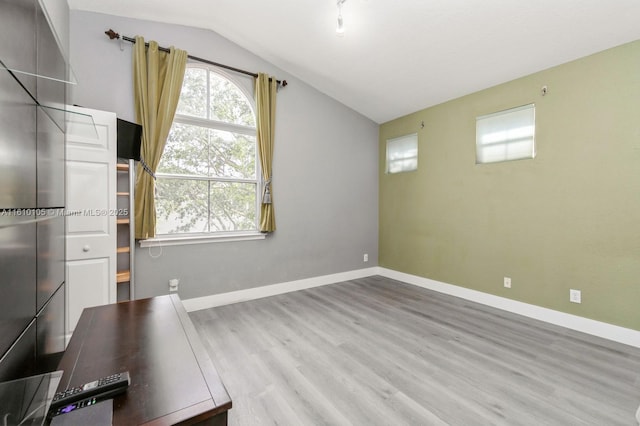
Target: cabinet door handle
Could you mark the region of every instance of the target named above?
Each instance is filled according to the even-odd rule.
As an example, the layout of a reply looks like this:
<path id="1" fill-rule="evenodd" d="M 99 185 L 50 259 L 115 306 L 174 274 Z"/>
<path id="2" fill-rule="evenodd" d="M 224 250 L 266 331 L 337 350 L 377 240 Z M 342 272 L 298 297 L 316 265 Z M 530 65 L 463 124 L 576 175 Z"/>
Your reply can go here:
<path id="1" fill-rule="evenodd" d="M 90 250 L 90 246 L 88 245 L 84 245 L 82 248 L 83 252 L 89 252 Z"/>

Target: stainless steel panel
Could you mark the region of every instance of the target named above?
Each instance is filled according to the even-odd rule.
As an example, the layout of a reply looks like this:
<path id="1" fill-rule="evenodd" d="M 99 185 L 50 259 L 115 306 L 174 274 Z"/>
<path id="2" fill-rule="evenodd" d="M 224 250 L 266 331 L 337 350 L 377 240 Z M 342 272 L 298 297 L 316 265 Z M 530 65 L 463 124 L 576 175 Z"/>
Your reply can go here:
<path id="1" fill-rule="evenodd" d="M 37 4 L 36 0 L 1 0 L 0 5 L 0 60 L 6 67 L 20 70 L 31 75 L 15 72 L 14 74 L 31 94 L 35 97 L 36 91 L 36 78 L 32 75 L 36 73 L 36 8 Z"/>
<path id="2" fill-rule="evenodd" d="M 39 214 L 47 214 L 46 219 L 37 223 L 37 311 L 41 309 L 65 279 L 65 223 L 62 209 L 52 209 L 44 211 L 38 210 Z"/>
<path id="3" fill-rule="evenodd" d="M 37 317 L 36 363 L 38 372 L 44 372 L 53 371 L 57 366 L 65 349 L 65 288 L 63 283 L 48 301 Z"/>
<path id="4" fill-rule="evenodd" d="M 36 313 L 36 224 L 34 220 L 35 215 L 28 216 L 0 216 L 0 354 L 5 353 L 32 320 Z"/>
<path id="5" fill-rule="evenodd" d="M 42 108 L 37 108 L 37 206 L 40 208 L 50 208 L 63 207 L 65 202 L 65 135 L 60 129 L 43 110 Z"/>
<path id="6" fill-rule="evenodd" d="M 65 202 L 64 182 L 65 166 L 65 113 L 61 111 L 65 106 L 66 63 L 38 0 L 0 0 L 0 359 L 0 381 L 21 377 L 56 366 L 55 357 L 64 350 L 65 314 L 64 280 L 65 270 L 65 223 L 62 210 Z M 36 365 L 36 341 L 38 361 L 40 365 Z"/>
<path id="7" fill-rule="evenodd" d="M 0 382 L 18 379 L 19 378 L 33 375 L 36 369 L 35 366 L 36 326 L 36 321 L 34 317 L 30 323 L 28 323 L 23 333 L 11 348 L 1 356 L 0 363 Z"/>
<path id="8" fill-rule="evenodd" d="M 56 124 L 63 133 L 65 129 L 65 114 L 63 111 L 65 107 L 65 102 L 66 82 L 66 64 L 62 53 L 54 35 L 47 21 L 41 8 L 37 6 L 36 15 L 37 34 L 36 45 L 36 67 L 38 75 L 47 77 L 37 79 L 36 98 L 40 104 L 46 107 L 51 107 L 44 110 Z"/>
<path id="9" fill-rule="evenodd" d="M 23 89 L 8 72 L 0 69 L 0 209 L 23 208 L 29 208 L 36 207 L 36 107 L 34 102 Z"/>
<path id="10" fill-rule="evenodd" d="M 51 424 L 47 421 L 47 412 L 55 391 L 59 385 L 63 372 L 61 371 L 55 371 L 44 374 L 31 376 L 0 383 L 0 417 L 5 425 L 9 424 L 13 425 L 38 426 Z"/>

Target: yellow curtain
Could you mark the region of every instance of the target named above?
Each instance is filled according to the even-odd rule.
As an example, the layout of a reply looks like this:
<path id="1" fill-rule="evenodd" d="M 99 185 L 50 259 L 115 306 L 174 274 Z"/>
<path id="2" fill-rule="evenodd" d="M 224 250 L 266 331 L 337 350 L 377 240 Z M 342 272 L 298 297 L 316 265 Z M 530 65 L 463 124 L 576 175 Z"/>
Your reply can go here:
<path id="1" fill-rule="evenodd" d="M 275 117 L 277 82 L 278 80 L 260 72 L 255 82 L 255 94 L 257 109 L 257 143 L 262 172 L 263 190 L 261 205 L 260 231 L 264 233 L 269 233 L 275 231 L 276 227 L 273 203 L 272 180 L 272 164 L 274 144 Z"/>
<path id="2" fill-rule="evenodd" d="M 133 51 L 134 92 L 135 100 L 136 119 L 143 127 L 141 150 L 142 163 L 137 167 L 135 194 L 135 239 L 145 239 L 154 237 L 156 229 L 155 192 L 155 179 L 153 175 L 157 169 L 176 110 L 183 81 L 188 52 L 170 47 L 170 52 L 160 52 L 156 42 L 150 40 L 148 48 L 145 48 L 145 40 L 137 35 Z"/>

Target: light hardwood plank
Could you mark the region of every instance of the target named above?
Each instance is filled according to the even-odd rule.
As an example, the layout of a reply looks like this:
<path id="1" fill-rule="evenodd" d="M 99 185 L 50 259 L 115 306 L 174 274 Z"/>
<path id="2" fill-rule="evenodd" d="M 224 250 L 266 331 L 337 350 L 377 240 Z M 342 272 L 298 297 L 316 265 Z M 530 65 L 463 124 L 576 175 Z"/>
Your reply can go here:
<path id="1" fill-rule="evenodd" d="M 232 425 L 563 425 L 636 425 L 634 414 L 640 402 L 640 350 L 602 339 L 381 277 L 362 279 L 190 313 L 192 318 L 233 400 L 228 422 Z"/>

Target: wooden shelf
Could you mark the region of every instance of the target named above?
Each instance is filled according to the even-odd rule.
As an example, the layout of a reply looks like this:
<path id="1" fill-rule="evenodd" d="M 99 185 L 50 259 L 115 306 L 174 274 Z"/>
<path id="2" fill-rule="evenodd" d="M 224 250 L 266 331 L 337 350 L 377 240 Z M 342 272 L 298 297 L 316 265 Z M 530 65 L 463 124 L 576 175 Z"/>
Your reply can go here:
<path id="1" fill-rule="evenodd" d="M 130 271 L 126 270 L 128 271 L 118 271 L 116 275 L 116 282 L 119 283 L 129 282 L 130 280 Z"/>
<path id="2" fill-rule="evenodd" d="M 116 246 L 117 262 L 117 268 L 116 281 L 118 284 L 117 297 L 117 301 L 121 302 L 135 299 L 134 289 L 135 285 L 134 256 L 134 229 L 135 219 L 133 215 L 134 173 L 135 163 L 131 160 L 124 162 L 119 159 L 120 162 L 116 163 L 116 193 L 118 209 L 121 213 L 125 213 L 125 208 L 127 214 L 121 214 L 116 218 L 117 230 L 117 242 Z"/>

